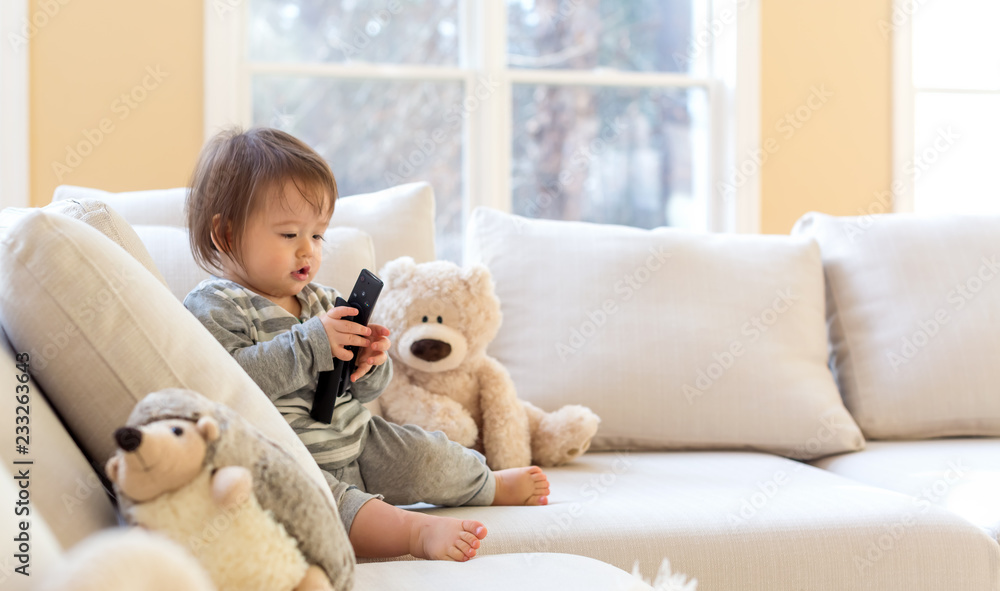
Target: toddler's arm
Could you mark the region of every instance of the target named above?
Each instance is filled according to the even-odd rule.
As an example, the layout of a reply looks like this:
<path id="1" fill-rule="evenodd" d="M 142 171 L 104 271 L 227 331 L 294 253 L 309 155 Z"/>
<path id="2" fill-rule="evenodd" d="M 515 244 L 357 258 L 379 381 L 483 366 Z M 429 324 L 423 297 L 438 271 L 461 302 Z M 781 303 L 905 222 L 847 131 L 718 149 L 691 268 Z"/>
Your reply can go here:
<path id="1" fill-rule="evenodd" d="M 318 317 L 292 327 L 290 331 L 277 335 L 271 340 L 255 343 L 251 337 L 252 324 L 239 307 L 233 302 L 215 294 L 204 292 L 193 292 L 183 301 L 185 305 L 272 400 L 315 383 L 318 372 L 333 370 L 333 360 L 325 330 Z"/>

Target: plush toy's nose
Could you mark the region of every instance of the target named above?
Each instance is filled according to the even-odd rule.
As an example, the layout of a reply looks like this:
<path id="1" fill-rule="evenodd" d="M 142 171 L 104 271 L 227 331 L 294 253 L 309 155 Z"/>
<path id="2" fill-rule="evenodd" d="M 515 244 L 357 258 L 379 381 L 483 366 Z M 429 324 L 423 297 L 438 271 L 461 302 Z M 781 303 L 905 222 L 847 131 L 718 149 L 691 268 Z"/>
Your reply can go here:
<path id="1" fill-rule="evenodd" d="M 451 345 L 442 341 L 431 339 L 422 339 L 413 343 L 410 348 L 411 353 L 416 357 L 422 360 L 430 362 L 435 362 L 445 358 L 451 353 Z"/>
<path id="2" fill-rule="evenodd" d="M 119 447 L 126 452 L 132 452 L 140 446 L 142 438 L 142 431 L 131 427 L 118 428 L 114 433 L 114 437 Z"/>

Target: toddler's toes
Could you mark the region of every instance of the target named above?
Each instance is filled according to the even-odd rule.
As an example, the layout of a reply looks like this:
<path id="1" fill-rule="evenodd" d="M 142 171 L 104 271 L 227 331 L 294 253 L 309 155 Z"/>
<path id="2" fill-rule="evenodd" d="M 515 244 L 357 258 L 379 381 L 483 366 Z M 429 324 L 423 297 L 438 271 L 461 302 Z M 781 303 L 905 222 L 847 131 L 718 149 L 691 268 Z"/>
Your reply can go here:
<path id="1" fill-rule="evenodd" d="M 446 555 L 448 559 L 458 562 L 463 562 L 467 561 L 470 557 L 465 554 L 458 546 L 453 546 L 447 550 Z"/>
<path id="2" fill-rule="evenodd" d="M 487 534 L 487 530 L 484 525 L 480 522 L 472 520 L 463 520 L 462 525 L 463 529 L 479 540 L 481 540 L 485 538 Z"/>

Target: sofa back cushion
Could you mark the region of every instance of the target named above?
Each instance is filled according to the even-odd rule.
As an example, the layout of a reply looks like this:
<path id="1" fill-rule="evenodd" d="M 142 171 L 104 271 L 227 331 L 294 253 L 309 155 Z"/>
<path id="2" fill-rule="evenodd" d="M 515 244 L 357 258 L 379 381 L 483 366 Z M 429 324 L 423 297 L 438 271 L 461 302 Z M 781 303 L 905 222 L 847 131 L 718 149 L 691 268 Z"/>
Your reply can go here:
<path id="1" fill-rule="evenodd" d="M 467 241 L 467 261 L 484 263 L 492 272 L 503 311 L 503 325 L 488 351 L 509 369 L 521 397 L 549 411 L 572 402 L 587 405 L 603 418 L 593 449 L 751 448 L 802 459 L 863 448 L 863 437 L 842 403 L 828 366 L 822 269 L 818 246 L 811 240 L 792 237 L 700 234 L 664 228 L 651 231 L 615 226 L 527 219 L 481 208 L 473 214 Z"/>
<path id="2" fill-rule="evenodd" d="M 376 260 L 372 270 L 380 268 L 387 262 L 401 256 L 412 256 L 418 263 L 435 260 L 435 232 L 434 228 L 435 206 L 433 190 L 427 183 L 420 182 L 396 186 L 377 192 L 352 196 L 344 196 L 338 199 L 330 228 L 351 227 L 361 230 L 372 237 Z M 187 188 L 112 193 L 90 188 L 62 185 L 54 192 L 53 201 L 75 198 L 99 199 L 108 204 L 133 226 L 160 226 L 185 227 L 184 206 Z M 356 274 L 346 288 L 350 289 Z"/>
<path id="3" fill-rule="evenodd" d="M 1000 364 L 996 363 L 1000 346 L 1000 216 L 949 216 L 933 217 L 898 214 L 840 218 L 811 212 L 798 221 L 793 233 L 815 238 L 821 246 L 826 278 L 831 364 L 846 403 L 867 437 L 875 439 L 906 439 L 968 435 L 1000 436 Z"/>

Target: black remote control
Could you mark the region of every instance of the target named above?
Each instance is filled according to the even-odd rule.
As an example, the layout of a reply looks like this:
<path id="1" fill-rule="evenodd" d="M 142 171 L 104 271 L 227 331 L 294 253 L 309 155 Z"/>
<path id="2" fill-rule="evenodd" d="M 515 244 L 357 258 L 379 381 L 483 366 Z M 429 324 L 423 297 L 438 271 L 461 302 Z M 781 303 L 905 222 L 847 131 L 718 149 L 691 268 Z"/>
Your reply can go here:
<path id="1" fill-rule="evenodd" d="M 346 349 L 354 354 L 349 362 L 334 358 L 334 370 L 319 372 L 319 381 L 310 415 L 316 421 L 330 424 L 337 397 L 344 395 L 350 382 L 350 376 L 356 369 L 356 363 L 359 347 L 349 345 Z M 366 327 L 384 283 L 370 271 L 363 268 L 347 301 L 338 297 L 335 303 L 335 307 L 346 306 L 352 307 L 358 311 L 357 315 L 343 318 Z"/>

